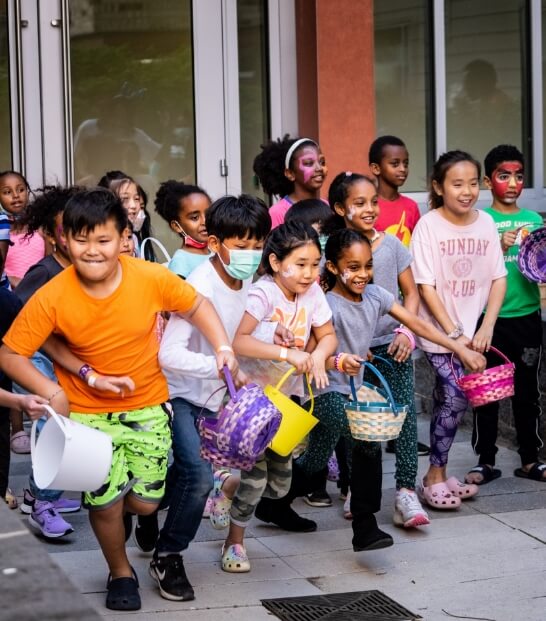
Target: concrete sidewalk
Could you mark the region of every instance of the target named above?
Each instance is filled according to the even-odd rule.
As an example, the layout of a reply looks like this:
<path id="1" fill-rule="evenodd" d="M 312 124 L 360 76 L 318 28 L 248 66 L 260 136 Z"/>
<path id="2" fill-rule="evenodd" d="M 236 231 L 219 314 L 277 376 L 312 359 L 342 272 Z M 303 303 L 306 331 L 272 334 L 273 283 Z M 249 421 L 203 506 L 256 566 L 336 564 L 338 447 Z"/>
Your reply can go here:
<path id="1" fill-rule="evenodd" d="M 394 492 L 394 459 L 391 454 L 384 457 L 384 497 L 379 522 L 394 537 L 395 545 L 389 549 L 357 554 L 352 551 L 350 522 L 343 519 L 341 502 L 334 483 L 328 485 L 335 504 L 332 508 L 312 509 L 299 500 L 294 504 L 295 510 L 318 521 L 319 531 L 308 534 L 289 534 L 254 520 L 248 530 L 247 548 L 252 565 L 251 573 L 237 575 L 223 572 L 218 564 L 224 532 L 213 530 L 207 520 L 203 520 L 197 538 L 184 557 L 188 576 L 195 588 L 196 598 L 193 602 L 172 602 L 162 599 L 147 572 L 149 559 L 129 542 L 131 560 L 139 576 L 141 586 L 142 610 L 136 613 L 113 613 L 104 607 L 107 569 L 89 526 L 85 512 L 66 516 L 76 529 L 75 533 L 58 542 L 43 542 L 44 547 L 73 584 L 105 620 L 119 620 L 122 615 L 129 615 L 132 620 L 156 618 L 160 621 L 208 621 L 217 620 L 258 621 L 275 619 L 260 604 L 261 599 L 377 589 L 428 621 L 445 621 L 453 617 L 499 621 L 544 621 L 546 617 L 546 484 L 515 478 L 512 471 L 520 465 L 517 453 L 505 448 L 499 451 L 497 466 L 503 470 L 503 477 L 483 487 L 476 499 L 465 502 L 459 511 L 431 511 L 431 526 L 411 531 L 396 529 L 391 521 Z M 449 473 L 461 477 L 477 462 L 469 446 L 468 433 L 461 430 L 450 454 Z M 13 456 L 11 485 L 19 495 L 26 484 L 30 463 L 27 456 Z M 424 420 L 419 423 L 421 438 L 426 441 L 426 424 Z M 421 472 L 426 470 L 428 458 L 419 459 Z"/>

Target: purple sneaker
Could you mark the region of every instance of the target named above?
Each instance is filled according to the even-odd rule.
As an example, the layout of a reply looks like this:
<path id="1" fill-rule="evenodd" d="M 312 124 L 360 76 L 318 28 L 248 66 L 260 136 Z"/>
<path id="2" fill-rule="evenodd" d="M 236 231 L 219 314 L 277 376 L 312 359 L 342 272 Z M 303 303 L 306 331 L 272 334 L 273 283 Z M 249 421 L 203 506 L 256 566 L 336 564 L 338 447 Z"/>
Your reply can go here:
<path id="1" fill-rule="evenodd" d="M 39 531 L 45 538 L 58 538 L 73 532 L 72 526 L 61 517 L 50 502 L 34 500 L 34 508 L 29 518 L 29 524 Z"/>
<path id="2" fill-rule="evenodd" d="M 62 497 L 51 503 L 56 511 L 59 513 L 71 513 L 79 511 L 81 508 L 81 502 L 78 500 L 70 499 Z M 23 503 L 19 506 L 22 513 L 30 515 L 33 509 L 33 505 L 35 498 L 27 488 L 24 491 Z"/>

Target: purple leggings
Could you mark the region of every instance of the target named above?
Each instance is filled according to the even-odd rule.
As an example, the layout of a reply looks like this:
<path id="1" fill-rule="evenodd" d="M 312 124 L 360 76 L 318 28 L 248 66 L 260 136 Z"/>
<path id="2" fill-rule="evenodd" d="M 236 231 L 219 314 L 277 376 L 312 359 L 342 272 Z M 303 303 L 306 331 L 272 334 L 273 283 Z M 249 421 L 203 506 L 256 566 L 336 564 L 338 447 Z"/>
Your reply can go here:
<path id="1" fill-rule="evenodd" d="M 436 378 L 433 394 L 433 408 L 430 429 L 430 437 L 431 449 L 430 462 L 432 466 L 444 467 L 448 461 L 448 454 L 455 437 L 458 426 L 467 408 L 468 402 L 465 395 L 457 386 L 450 364 L 451 354 L 436 354 L 424 352 L 435 372 Z M 453 365 L 456 373 L 461 374 L 462 370 L 462 365 L 458 359 L 453 357 Z"/>

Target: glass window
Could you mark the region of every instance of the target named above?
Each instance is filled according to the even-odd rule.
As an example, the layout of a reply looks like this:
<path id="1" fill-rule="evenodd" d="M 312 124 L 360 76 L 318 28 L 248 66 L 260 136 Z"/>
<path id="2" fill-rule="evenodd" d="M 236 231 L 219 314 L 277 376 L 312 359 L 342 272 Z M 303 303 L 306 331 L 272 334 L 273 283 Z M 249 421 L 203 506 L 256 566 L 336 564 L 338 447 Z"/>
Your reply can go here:
<path id="1" fill-rule="evenodd" d="M 445 5 L 447 140 L 449 149 L 460 148 L 468 151 L 483 163 L 484 157 L 491 148 L 502 143 L 512 144 L 523 150 L 526 160 L 530 163 L 528 137 L 529 102 L 526 96 L 527 70 L 526 45 L 528 38 L 525 0 L 483 0 L 476 2 L 469 0 L 446 0 Z M 531 175 L 526 177 L 529 184 Z"/>
<path id="2" fill-rule="evenodd" d="M 172 249 L 180 245 L 179 239 L 153 211 L 153 200 L 158 182 L 171 178 L 195 183 L 195 133 L 193 87 L 191 12 L 191 0 L 159 0 L 155 2 L 106 2 L 91 0 L 84 3 L 70 3 L 70 32 L 75 182 L 93 185 L 107 170 L 121 170 L 138 180 L 150 197 L 149 211 L 156 234 L 162 237 Z"/>
<path id="3" fill-rule="evenodd" d="M 424 191 L 431 157 L 434 133 L 431 124 L 433 118 L 430 105 L 430 78 L 431 72 L 428 62 L 430 51 L 427 8 L 427 0 L 381 0 L 374 3 L 376 130 L 377 136 L 388 134 L 398 136 L 406 143 L 410 157 L 410 174 L 401 191 Z M 367 110 L 364 101 L 363 114 Z"/>
<path id="4" fill-rule="evenodd" d="M 266 4 L 265 0 L 237 0 L 239 75 L 240 122 L 241 142 L 241 178 L 243 192 L 259 195 L 260 191 L 255 181 L 252 167 L 254 158 L 260 151 L 260 145 L 267 141 L 269 134 L 269 97 L 267 63 L 267 35 Z"/>
<path id="5" fill-rule="evenodd" d="M 12 169 L 11 147 L 10 140 L 11 133 L 10 110 L 9 71 L 8 36 L 7 13 L 6 0 L 0 0 L 0 136 L 2 136 L 2 140 L 0 140 L 0 170 Z"/>

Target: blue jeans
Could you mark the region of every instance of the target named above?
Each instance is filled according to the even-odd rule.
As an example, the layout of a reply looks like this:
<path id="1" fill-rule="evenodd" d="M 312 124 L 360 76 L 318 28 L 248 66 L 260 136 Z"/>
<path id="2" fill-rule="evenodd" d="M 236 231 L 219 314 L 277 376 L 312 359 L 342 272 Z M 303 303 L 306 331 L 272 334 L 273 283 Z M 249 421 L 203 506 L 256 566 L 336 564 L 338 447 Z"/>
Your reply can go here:
<path id="1" fill-rule="evenodd" d="M 36 351 L 30 359 L 34 367 L 49 379 L 56 382 L 57 380 L 51 360 L 39 351 Z M 63 490 L 42 489 L 38 488 L 34 480 L 32 472 L 29 478 L 29 489 L 31 494 L 39 500 L 44 501 L 53 502 L 59 499 L 63 493 Z M 14 382 L 13 385 L 13 392 L 19 394 L 29 394 L 26 390 Z M 48 419 L 45 415 L 37 421 L 37 432 L 39 433 Z"/>
<path id="2" fill-rule="evenodd" d="M 194 538 L 200 524 L 207 498 L 213 486 L 212 468 L 200 455 L 200 439 L 196 425 L 197 416 L 202 413 L 208 416 L 216 416 L 213 412 L 194 405 L 182 398 L 173 398 L 171 402 L 173 409 L 173 438 L 172 447 L 174 460 L 167 473 L 165 496 L 160 504 L 160 508 L 168 506 L 167 516 L 156 546 L 156 553 L 178 553 L 186 549 Z"/>

